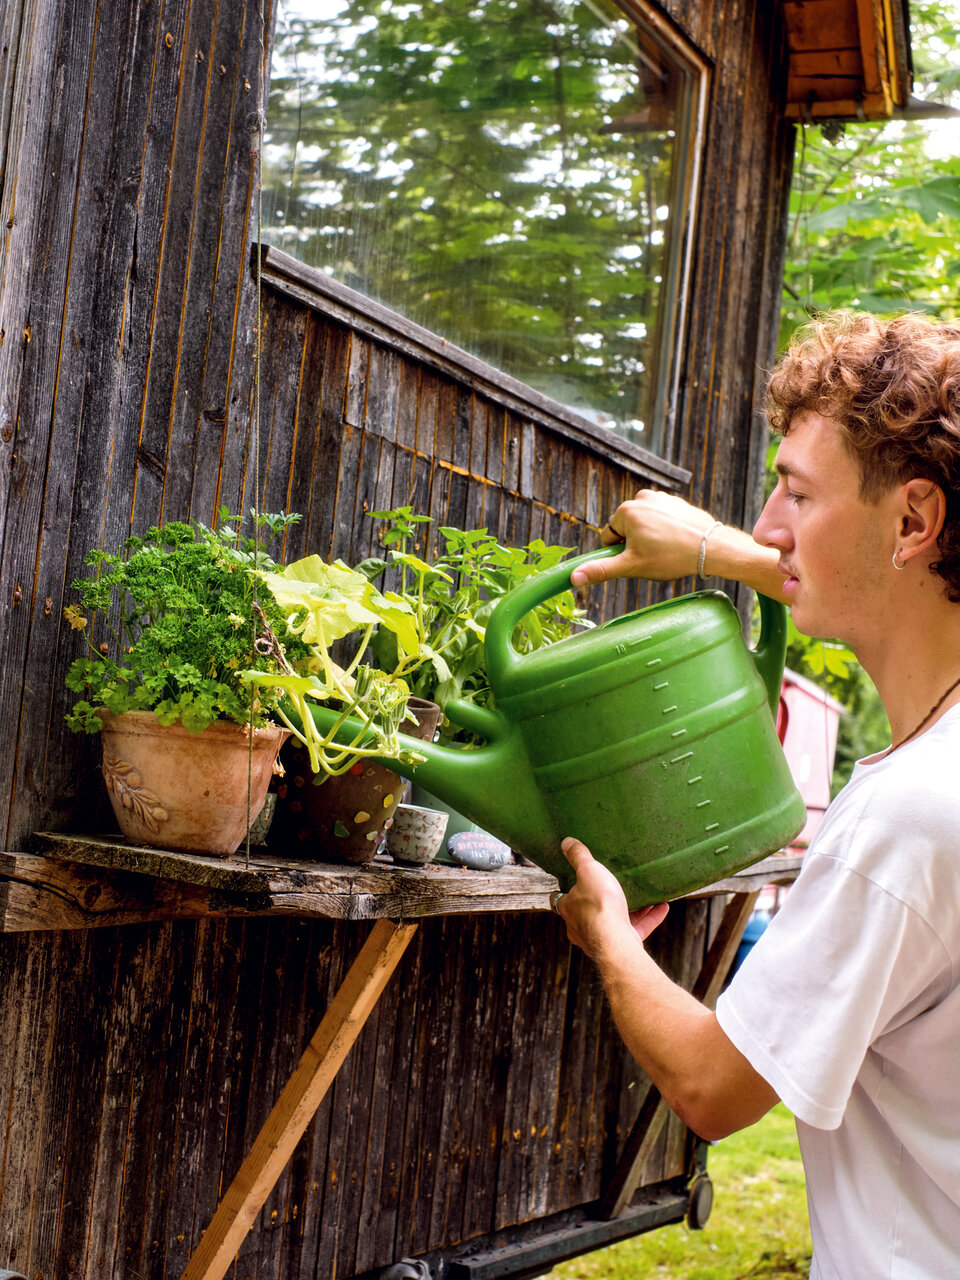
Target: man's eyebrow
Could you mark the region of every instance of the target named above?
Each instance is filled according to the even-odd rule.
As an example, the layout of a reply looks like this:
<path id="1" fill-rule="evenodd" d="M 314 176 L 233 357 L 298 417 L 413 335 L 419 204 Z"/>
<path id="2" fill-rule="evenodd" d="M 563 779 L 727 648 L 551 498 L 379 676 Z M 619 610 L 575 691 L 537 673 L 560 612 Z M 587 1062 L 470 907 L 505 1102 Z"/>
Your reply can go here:
<path id="1" fill-rule="evenodd" d="M 799 479 L 802 482 L 809 482 L 809 475 L 796 467 L 780 461 L 775 461 L 775 468 L 778 474 L 784 479 L 791 478 Z"/>

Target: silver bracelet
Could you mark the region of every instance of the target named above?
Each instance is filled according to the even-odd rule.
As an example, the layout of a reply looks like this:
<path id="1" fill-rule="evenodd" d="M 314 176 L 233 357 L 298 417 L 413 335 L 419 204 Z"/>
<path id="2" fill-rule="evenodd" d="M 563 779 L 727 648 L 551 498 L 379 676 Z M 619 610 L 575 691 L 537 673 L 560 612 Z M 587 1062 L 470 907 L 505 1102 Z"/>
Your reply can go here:
<path id="1" fill-rule="evenodd" d="M 705 566 L 705 558 L 707 541 L 710 536 L 716 529 L 722 525 L 723 521 L 714 521 L 707 529 L 703 535 L 701 540 L 697 568 L 697 577 L 703 580 L 705 576 L 704 572 Z"/>

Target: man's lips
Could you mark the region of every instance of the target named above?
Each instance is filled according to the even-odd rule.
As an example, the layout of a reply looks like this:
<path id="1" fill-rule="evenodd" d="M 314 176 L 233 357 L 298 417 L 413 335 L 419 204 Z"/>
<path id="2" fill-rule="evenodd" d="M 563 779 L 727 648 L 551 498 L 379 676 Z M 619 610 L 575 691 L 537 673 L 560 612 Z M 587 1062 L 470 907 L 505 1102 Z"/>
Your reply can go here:
<path id="1" fill-rule="evenodd" d="M 785 563 L 782 562 L 777 565 L 779 570 L 785 577 L 784 587 L 785 591 L 798 582 L 798 577 L 791 567 Z"/>

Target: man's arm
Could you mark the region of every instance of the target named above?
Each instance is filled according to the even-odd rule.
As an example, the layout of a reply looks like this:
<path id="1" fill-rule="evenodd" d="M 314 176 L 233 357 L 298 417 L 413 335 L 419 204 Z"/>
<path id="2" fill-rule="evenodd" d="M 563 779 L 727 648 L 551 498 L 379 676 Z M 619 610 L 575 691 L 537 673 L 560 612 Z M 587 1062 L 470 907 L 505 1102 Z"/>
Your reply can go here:
<path id="1" fill-rule="evenodd" d="M 561 897 L 557 909 L 567 925 L 569 939 L 584 950 L 597 964 L 617 1027 L 627 1047 L 676 1114 L 700 1137 L 713 1141 L 759 1120 L 777 1101 L 777 1095 L 724 1034 L 714 1013 L 669 979 L 644 950 L 643 939 L 667 913 L 663 906 L 629 916 L 623 891 L 611 872 L 596 861 L 582 843 L 568 838 L 563 844 L 564 853 L 578 875 L 575 887 Z"/>
<path id="2" fill-rule="evenodd" d="M 634 499 L 622 503 L 601 532 L 601 541 L 608 546 L 624 540 L 624 551 L 618 556 L 586 564 L 570 575 L 575 586 L 598 583 L 617 577 L 639 577 L 662 582 L 696 574 L 703 537 L 715 522 L 712 515 L 671 494 L 647 489 L 639 491 Z M 755 542 L 750 534 L 723 524 L 709 531 L 705 552 L 704 575 L 738 581 L 772 598 L 782 600 L 783 577 L 778 568 L 778 553 Z"/>

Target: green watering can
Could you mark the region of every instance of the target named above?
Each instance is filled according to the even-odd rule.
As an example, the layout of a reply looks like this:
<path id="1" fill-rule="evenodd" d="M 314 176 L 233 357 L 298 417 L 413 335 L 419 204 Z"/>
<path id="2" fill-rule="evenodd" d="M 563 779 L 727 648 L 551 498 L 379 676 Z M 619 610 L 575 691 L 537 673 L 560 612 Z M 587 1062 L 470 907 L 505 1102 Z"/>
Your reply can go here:
<path id="1" fill-rule="evenodd" d="M 405 746 L 427 757 L 415 766 L 383 760 L 553 875 L 566 891 L 575 878 L 558 845 L 564 836 L 575 835 L 617 876 L 632 910 L 677 897 L 725 877 L 789 843 L 805 824 L 805 805 L 794 784 L 775 731 L 786 643 L 786 609 L 761 595 L 761 636 L 753 652 L 743 642 L 740 619 L 729 598 L 720 591 L 702 591 L 645 608 L 522 656 L 510 641 L 515 628 L 532 608 L 569 588 L 571 571 L 580 564 L 619 552 L 615 547 L 577 557 L 529 580 L 497 602 L 484 636 L 487 670 L 496 710 L 453 699 L 445 707 L 451 721 L 486 738 L 478 750 L 457 750 L 401 736 Z M 333 725 L 337 713 L 319 707 L 312 711 L 321 729 Z"/>

